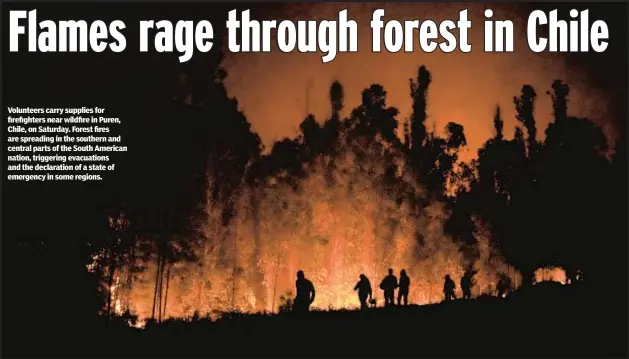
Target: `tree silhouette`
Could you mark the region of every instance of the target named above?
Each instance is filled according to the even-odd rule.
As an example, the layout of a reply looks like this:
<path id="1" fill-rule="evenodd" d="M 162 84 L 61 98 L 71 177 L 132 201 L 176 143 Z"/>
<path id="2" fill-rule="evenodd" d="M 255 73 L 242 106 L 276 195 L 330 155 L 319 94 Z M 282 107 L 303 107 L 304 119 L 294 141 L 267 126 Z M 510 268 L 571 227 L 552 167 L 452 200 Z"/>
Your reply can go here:
<path id="1" fill-rule="evenodd" d="M 353 153 L 353 176 L 369 177 L 376 189 L 399 205 L 404 202 L 414 203 L 414 213 L 435 200 L 441 201 L 451 214 L 443 230 L 465 244 L 466 255 L 473 257 L 482 255 L 473 249 L 476 244 L 474 218 L 481 219 L 492 232 L 484 241 L 490 241 L 508 261 L 523 273 L 523 285 L 530 285 L 536 268 L 545 265 L 563 265 L 571 277 L 578 270 L 594 271 L 599 264 L 592 258 L 588 241 L 602 234 L 613 238 L 612 229 L 600 230 L 601 222 L 612 228 L 605 202 L 613 198 L 613 190 L 604 184 L 611 180 L 620 154 L 613 154 L 611 163 L 605 156 L 609 146 L 602 130 L 591 121 L 567 116 L 569 87 L 558 80 L 551 85 L 555 121 L 549 125 L 543 141 L 539 142 L 533 113 L 537 94 L 531 86 L 525 85 L 513 102 L 518 123 L 511 139 L 506 139 L 501 109 L 496 107 L 493 122 L 495 133 L 478 151 L 478 158 L 469 163 L 459 163 L 459 152 L 467 143 L 463 125 L 447 122 L 442 135 L 426 130 L 427 95 L 433 77 L 425 66 L 420 66 L 416 79 L 409 80 L 413 111 L 408 122 L 404 124 L 402 142 L 398 137 L 398 110 L 387 105 L 385 89 L 377 83 L 362 91 L 362 102 L 345 118 L 340 118 L 345 94 L 341 83 L 333 82 L 329 92 L 332 115 L 321 124 L 310 114 L 301 122 L 298 136 L 275 141 L 268 154 L 263 155 L 260 139 L 238 107 L 237 99 L 229 98 L 223 82 L 227 74 L 218 67 L 204 83 L 190 80 L 200 77 L 190 65 L 179 79 L 180 87 L 172 108 L 158 123 L 154 150 L 166 154 L 166 146 L 175 148 L 176 158 L 168 160 L 169 168 L 159 179 L 164 192 L 161 203 L 152 210 L 144 210 L 136 225 L 143 237 L 152 238 L 156 267 L 153 316 L 160 321 L 166 314 L 172 266 L 181 261 L 196 261 L 193 248 L 208 237 L 195 232 L 191 223 L 202 221 L 203 206 L 215 206 L 222 211 L 222 226 L 228 228 L 237 211 L 236 200 L 246 192 L 254 223 L 255 243 L 261 243 L 259 211 L 262 201 L 269 200 L 263 192 L 269 185 L 286 184 L 299 196 L 300 185 L 316 167 L 324 172 L 327 187 L 335 185 L 336 161 L 344 154 Z M 398 171 L 396 163 L 406 163 L 405 171 L 411 171 L 427 191 L 428 198 L 417 196 Z M 220 236 L 213 239 L 225 252 L 234 250 L 234 258 L 239 257 L 237 242 L 226 242 Z M 235 300 L 236 274 L 241 275 L 240 264 L 234 259 L 231 298 Z M 350 192 L 360 190 L 350 175 L 347 187 Z M 262 274 L 253 269 L 254 282 L 262 282 Z M 253 286 L 257 297 L 264 297 L 263 288 Z M 112 241 L 107 250 L 120 251 Z M 252 257 L 262 261 L 262 254 L 257 252 Z M 199 203 L 204 194 L 209 202 Z M 278 250 L 273 260 L 282 259 Z M 578 227 L 571 225 L 575 220 L 582 224 Z"/>
<path id="2" fill-rule="evenodd" d="M 335 161 L 341 133 L 341 112 L 344 108 L 344 90 L 341 84 L 337 81 L 335 81 L 330 88 L 329 94 L 332 113 L 331 117 L 324 123 L 323 128 L 324 133 L 323 137 L 324 143 L 324 148 L 323 152 L 327 154 L 328 158 L 325 175 L 328 186 L 333 186 L 332 176 L 332 172 L 335 168 Z"/>
<path id="3" fill-rule="evenodd" d="M 532 86 L 528 85 L 523 85 L 520 96 L 513 99 L 516 109 L 516 118 L 524 127 L 527 131 L 527 142 L 529 154 L 529 157 L 533 158 L 537 149 L 537 141 L 536 137 L 537 133 L 536 124 L 534 117 L 534 105 L 537 95 Z"/>
<path id="4" fill-rule="evenodd" d="M 458 159 L 458 152 L 460 148 L 466 145 L 466 141 L 462 125 L 451 122 L 446 125 L 446 138 L 440 137 L 437 133 L 427 132 L 426 127 L 428 95 L 429 87 L 432 81 L 432 76 L 425 66 L 420 66 L 416 79 L 410 79 L 410 93 L 412 100 L 412 107 L 413 111 L 410 118 L 410 133 L 405 128 L 405 137 L 408 132 L 408 138 L 405 142 L 409 148 L 410 154 L 409 162 L 411 166 L 431 197 L 440 200 L 445 200 L 448 180 L 455 177 L 455 164 Z"/>
<path id="5" fill-rule="evenodd" d="M 396 132 L 398 123 L 395 117 L 399 111 L 395 108 L 386 106 L 386 97 L 387 93 L 381 85 L 375 84 L 362 91 L 362 101 L 360 106 L 353 110 L 347 122 L 349 130 L 348 137 L 360 137 L 368 139 L 374 139 L 378 136 L 391 143 L 397 141 Z"/>

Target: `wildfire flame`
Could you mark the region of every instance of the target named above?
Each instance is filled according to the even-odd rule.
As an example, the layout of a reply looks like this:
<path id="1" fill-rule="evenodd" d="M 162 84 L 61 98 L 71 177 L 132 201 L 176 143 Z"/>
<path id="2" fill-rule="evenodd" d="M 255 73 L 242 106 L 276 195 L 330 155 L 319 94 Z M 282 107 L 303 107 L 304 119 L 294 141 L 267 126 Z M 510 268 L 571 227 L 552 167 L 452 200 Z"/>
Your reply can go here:
<path id="1" fill-rule="evenodd" d="M 561 267 L 555 266 L 547 267 L 538 268 L 534 273 L 535 283 L 538 283 L 546 281 L 558 282 L 564 285 L 569 284 L 569 281 L 565 269 Z"/>
<path id="2" fill-rule="evenodd" d="M 276 312 L 281 305 L 280 297 L 294 289 L 296 272 L 301 269 L 316 287 L 315 308 L 356 308 L 359 303 L 353 288 L 362 272 L 370 278 L 378 303 L 383 302 L 378 286 L 390 267 L 398 274 L 404 268 L 411 279 L 409 302 L 415 304 L 435 303 L 443 299 L 443 278 L 448 273 L 457 284 L 469 265 L 476 271 L 473 295 L 495 293 L 500 276 L 507 276 L 516 288 L 521 281 L 519 272 L 505 263 L 490 245 L 488 230 L 477 220 L 476 238 L 479 256 L 471 261 L 465 258 L 458 243 L 443 232 L 448 214 L 441 203 L 434 202 L 419 211 L 408 201 L 399 202 L 372 179 L 383 176 L 385 169 L 381 155 L 373 154 L 366 160 L 357 161 L 354 151 L 346 151 L 335 158 L 332 186 L 323 161 L 307 166 L 308 177 L 300 180 L 297 190 L 276 177 L 257 187 L 243 189 L 237 200 L 237 214 L 228 227 L 222 224 L 221 206 L 207 199 L 205 220 L 199 225 L 205 239 L 194 250 L 199 260 L 195 262 L 177 262 L 172 264 L 167 290 L 168 302 L 164 317 L 187 317 L 235 310 L 245 312 L 265 311 Z M 145 270 L 134 277 L 131 286 L 127 289 L 128 309 L 142 321 L 153 316 L 156 262 L 147 262 Z M 405 190 L 420 194 L 422 190 L 398 162 L 397 169 Z M 122 294 L 118 292 L 120 276 L 111 290 L 117 313 L 124 309 L 121 302 Z M 460 287 L 456 296 L 461 296 Z"/>

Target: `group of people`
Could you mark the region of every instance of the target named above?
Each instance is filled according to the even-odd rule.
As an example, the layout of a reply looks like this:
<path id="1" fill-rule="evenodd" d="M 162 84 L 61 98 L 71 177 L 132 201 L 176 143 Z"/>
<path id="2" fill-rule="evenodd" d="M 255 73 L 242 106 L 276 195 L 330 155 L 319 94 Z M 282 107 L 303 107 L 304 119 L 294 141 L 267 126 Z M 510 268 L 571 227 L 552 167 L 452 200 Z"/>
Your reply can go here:
<path id="1" fill-rule="evenodd" d="M 473 278 L 472 280 L 473 273 L 467 272 L 462 276 L 460 283 L 461 288 L 463 296 L 463 299 L 471 299 L 471 291 L 473 284 Z M 456 286 L 454 282 L 449 275 L 445 276 L 443 292 L 446 301 L 456 299 Z"/>
<path id="2" fill-rule="evenodd" d="M 411 280 L 404 268 L 400 272 L 399 282 L 392 269 L 388 269 L 388 274 L 381 282 L 379 287 L 384 292 L 385 307 L 395 306 L 395 290 L 398 289 L 397 301 L 397 305 L 408 305 L 408 297 Z M 293 305 L 293 310 L 300 312 L 309 311 L 309 307 L 315 301 L 315 291 L 314 286 L 311 281 L 305 278 L 304 271 L 297 271 L 296 294 Z M 358 282 L 353 289 L 358 292 L 358 298 L 362 309 L 368 308 L 370 304 L 375 305 L 371 283 L 365 274 L 360 274 Z M 463 299 L 471 299 L 471 289 L 473 285 L 473 273 L 466 272 L 461 279 L 461 287 L 463 294 Z M 455 283 L 448 274 L 445 277 L 443 291 L 446 301 L 456 299 L 455 291 L 456 287 Z"/>
<path id="3" fill-rule="evenodd" d="M 401 269 L 399 283 L 394 273 L 393 269 L 388 269 L 388 275 L 381 281 L 379 288 L 384 291 L 385 306 L 391 306 L 395 305 L 395 290 L 398 289 L 397 304 L 402 306 L 402 302 L 406 305 L 408 305 L 408 298 L 410 283 L 410 279 L 405 270 Z M 362 309 L 367 308 L 369 303 L 374 303 L 372 288 L 369 279 L 364 274 L 360 274 L 360 280 L 353 289 L 358 292 L 359 301 Z"/>

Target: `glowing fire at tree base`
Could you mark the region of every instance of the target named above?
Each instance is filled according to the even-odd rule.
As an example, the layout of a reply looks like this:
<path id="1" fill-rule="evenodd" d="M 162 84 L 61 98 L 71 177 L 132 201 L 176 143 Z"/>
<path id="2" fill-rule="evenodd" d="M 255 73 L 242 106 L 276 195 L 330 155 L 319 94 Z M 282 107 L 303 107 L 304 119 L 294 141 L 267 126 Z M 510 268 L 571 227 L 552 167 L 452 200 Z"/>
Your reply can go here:
<path id="1" fill-rule="evenodd" d="M 500 276 L 509 277 L 514 287 L 521 283 L 520 274 L 505 263 L 490 246 L 488 230 L 478 220 L 476 235 L 479 256 L 471 260 L 464 258 L 459 244 L 444 233 L 443 228 L 447 215 L 442 205 L 436 202 L 418 211 L 406 201 L 400 202 L 390 199 L 370 178 L 377 178 L 384 170 L 377 160 L 369 162 L 370 176 L 365 175 L 350 155 L 336 159 L 334 186 L 328 186 L 322 167 L 315 163 L 309 170 L 309 176 L 301 181 L 297 191 L 277 180 L 271 181 L 264 186 L 243 191 L 237 203 L 237 215 L 227 227 L 221 223 L 221 207 L 208 201 L 205 218 L 200 225 L 203 232 L 202 242 L 194 249 L 198 261 L 172 263 L 167 286 L 167 301 L 162 319 L 173 317 L 187 317 L 229 311 L 255 312 L 260 311 L 277 312 L 281 302 L 280 297 L 288 291 L 294 292 L 295 275 L 300 268 L 314 284 L 317 292 L 313 307 L 323 309 L 358 308 L 358 298 L 353 289 L 361 272 L 369 277 L 379 305 L 383 302 L 378 286 L 390 267 L 399 275 L 400 269 L 406 269 L 411 279 L 409 302 L 413 304 L 427 304 L 442 301 L 443 277 L 448 273 L 457 284 L 467 267 L 472 266 L 476 272 L 474 294 L 495 293 Z M 149 260 L 144 271 L 136 275 L 128 291 L 128 309 L 142 320 L 154 316 L 156 263 Z M 399 173 L 402 179 L 412 183 L 407 174 Z M 116 304 L 115 312 L 127 309 Z"/>

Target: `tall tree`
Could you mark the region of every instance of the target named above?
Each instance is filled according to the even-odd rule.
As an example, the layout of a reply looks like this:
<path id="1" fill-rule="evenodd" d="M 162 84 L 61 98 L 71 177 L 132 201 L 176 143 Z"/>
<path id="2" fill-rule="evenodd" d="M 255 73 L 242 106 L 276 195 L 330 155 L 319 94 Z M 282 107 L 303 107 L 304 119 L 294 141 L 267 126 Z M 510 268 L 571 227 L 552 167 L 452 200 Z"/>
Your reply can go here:
<path id="1" fill-rule="evenodd" d="M 520 96 L 516 97 L 513 99 L 516 109 L 516 118 L 524 127 L 527 131 L 527 149 L 530 157 L 533 158 L 537 149 L 537 133 L 536 124 L 534 116 L 534 106 L 537 95 L 532 86 L 528 85 L 523 85 Z"/>

